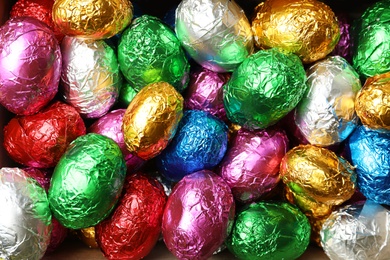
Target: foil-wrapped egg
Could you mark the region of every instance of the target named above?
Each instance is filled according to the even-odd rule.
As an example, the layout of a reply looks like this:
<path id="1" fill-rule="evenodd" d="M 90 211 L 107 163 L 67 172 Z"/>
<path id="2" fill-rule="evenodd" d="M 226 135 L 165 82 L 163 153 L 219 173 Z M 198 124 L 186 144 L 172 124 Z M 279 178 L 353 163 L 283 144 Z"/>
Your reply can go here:
<path id="1" fill-rule="evenodd" d="M 61 86 L 60 91 L 62 96 L 65 101 L 75 107 L 80 114 L 86 118 L 98 118 L 107 113 L 117 100 L 122 82 L 122 78 L 120 74 L 119 67 L 115 52 L 110 46 L 103 41 L 87 41 L 71 37 L 65 37 L 61 44 L 61 50 L 63 58 L 63 62 L 61 78 Z"/>
<path id="2" fill-rule="evenodd" d="M 176 9 L 175 30 L 178 38 L 189 55 L 198 63 L 203 67 L 216 72 L 223 72 L 232 71 L 249 55 L 253 53 L 253 37 L 249 22 L 243 10 L 234 1 L 222 0 L 206 0 L 202 1 L 194 0 L 183 0 Z"/>
<path id="3" fill-rule="evenodd" d="M 108 216 L 114 207 L 121 193 L 126 173 L 126 167 L 124 159 L 120 149 L 116 142 L 109 138 L 98 134 L 91 133 L 79 137 L 71 143 L 54 170 L 48 194 L 51 209 L 53 214 L 60 223 L 66 227 L 73 229 L 79 229 L 94 226 Z"/>
<path id="4" fill-rule="evenodd" d="M 358 92 L 361 88 L 359 77 L 355 70 L 350 66 L 346 60 L 339 56 L 332 56 L 317 62 L 306 71 L 307 77 L 307 84 L 309 89 L 297 106 L 295 112 L 295 122 L 297 126 L 306 140 L 313 145 L 328 146 L 337 144 L 345 140 L 352 132 L 355 128 L 358 122 L 358 117 L 355 110 L 355 99 Z"/>
<path id="5" fill-rule="evenodd" d="M 118 100 L 120 105 L 120 107 L 127 108 L 130 103 L 135 96 L 138 92 L 126 81 L 124 81 L 122 86 L 120 92 Z"/>
<path id="6" fill-rule="evenodd" d="M 50 169 L 42 169 L 31 167 L 22 168 L 22 170 L 26 172 L 28 176 L 36 180 L 42 188 L 44 188 L 46 192 L 47 192 L 50 186 L 50 183 L 52 174 L 52 170 Z"/>
<path id="7" fill-rule="evenodd" d="M 76 234 L 79 239 L 87 246 L 90 248 L 99 248 L 99 246 L 96 239 L 96 228 L 94 225 L 93 227 L 81 228 L 83 229 L 76 230 Z"/>
<path id="8" fill-rule="evenodd" d="M 0 214 L 0 239 L 1 247 L 0 258 L 5 259 L 42 259 L 50 240 L 51 224 L 51 213 L 47 196 L 45 191 L 36 181 L 29 177 L 23 170 L 16 168 L 0 168 L 0 205 L 1 209 Z"/>
<path id="9" fill-rule="evenodd" d="M 124 187 L 124 192 L 115 210 L 111 216 L 96 226 L 96 238 L 100 247 L 107 259 L 142 259 L 152 250 L 159 238 L 161 233 L 161 226 L 164 209 L 167 198 L 162 187 L 157 180 L 139 173 L 127 177 Z"/>
<path id="10" fill-rule="evenodd" d="M 179 259 L 208 259 L 222 244 L 230 233 L 234 217 L 235 208 L 233 196 L 228 185 L 224 182 L 222 178 L 208 170 L 203 170 L 186 176 L 176 184 L 171 194 L 168 199 L 163 216 L 162 227 L 162 232 L 164 241 L 168 249 Z"/>
<path id="11" fill-rule="evenodd" d="M 20 115 L 30 115 L 36 113 L 45 106 L 53 99 L 57 92 L 61 73 L 61 52 L 57 41 L 52 31 L 48 26 L 34 18 L 28 17 L 19 17 L 8 20 L 0 29 L 0 103 L 7 109 L 13 113 Z"/>
<path id="12" fill-rule="evenodd" d="M 252 29 L 257 47 L 262 48 L 278 48 L 298 55 L 304 63 L 311 63 L 323 58 L 332 51 L 339 41 L 340 35 L 340 31 L 337 19 L 331 8 L 322 2 L 315 0 L 268 0 L 260 3 L 256 8 L 254 18 L 252 22 Z"/>
<path id="13" fill-rule="evenodd" d="M 123 120 L 123 124 L 122 128 L 124 136 L 124 140 L 128 150 L 144 160 L 148 160 L 158 155 L 169 143 L 175 134 L 180 120 L 183 115 L 183 97 L 177 92 L 173 86 L 165 82 L 153 83 L 143 88 L 134 98 L 126 110 Z"/>
<path id="14" fill-rule="evenodd" d="M 340 56 L 345 59 L 350 63 L 352 62 L 352 31 L 350 22 L 351 18 L 345 13 L 336 13 L 336 18 L 337 18 L 340 31 L 340 38 L 337 44 L 333 50 L 330 54 L 330 55 L 335 56 Z"/>

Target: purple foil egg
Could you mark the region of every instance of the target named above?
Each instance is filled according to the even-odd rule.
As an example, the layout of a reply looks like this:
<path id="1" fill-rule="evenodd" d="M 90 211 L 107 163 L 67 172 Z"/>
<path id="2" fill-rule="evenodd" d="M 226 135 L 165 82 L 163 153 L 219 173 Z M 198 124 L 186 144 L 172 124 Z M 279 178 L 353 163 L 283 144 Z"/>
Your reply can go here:
<path id="1" fill-rule="evenodd" d="M 227 120 L 223 102 L 223 85 L 228 81 L 230 77 L 230 73 L 219 73 L 208 70 L 204 68 L 192 73 L 190 77 L 190 81 L 186 91 L 184 104 L 186 109 L 195 110 L 202 110 L 210 113 L 225 121 Z"/>
<path id="2" fill-rule="evenodd" d="M 336 56 L 337 55 L 342 57 L 348 61 L 349 62 L 351 62 L 351 56 L 352 48 L 351 50 L 352 45 L 351 36 L 351 26 L 348 19 L 347 15 L 343 13 L 340 13 L 336 15 L 337 17 L 340 30 L 340 38 L 338 43 L 330 55 L 332 56 Z"/>
<path id="3" fill-rule="evenodd" d="M 129 172 L 136 172 L 143 165 L 145 161 L 137 156 L 129 152 L 126 147 L 122 130 L 123 119 L 126 109 L 118 109 L 114 110 L 100 118 L 91 125 L 88 130 L 89 133 L 95 133 L 103 135 L 112 139 L 117 143 L 121 150 L 123 154 Z"/>
<path id="4" fill-rule="evenodd" d="M 288 149 L 288 140 L 287 136 L 283 130 L 274 128 L 256 131 L 252 131 L 244 129 L 239 130 L 231 146 L 220 165 L 220 174 L 230 187 L 234 196 L 237 201 L 245 203 L 255 201 L 275 188 L 279 182 L 279 166 L 282 159 Z"/>
<path id="5" fill-rule="evenodd" d="M 20 115 L 31 115 L 36 113 L 53 99 L 57 92 L 61 73 L 61 54 L 59 45 L 52 31 L 48 26 L 34 18 L 28 17 L 18 17 L 10 20 L 0 28 L 0 103 L 11 112 Z"/>

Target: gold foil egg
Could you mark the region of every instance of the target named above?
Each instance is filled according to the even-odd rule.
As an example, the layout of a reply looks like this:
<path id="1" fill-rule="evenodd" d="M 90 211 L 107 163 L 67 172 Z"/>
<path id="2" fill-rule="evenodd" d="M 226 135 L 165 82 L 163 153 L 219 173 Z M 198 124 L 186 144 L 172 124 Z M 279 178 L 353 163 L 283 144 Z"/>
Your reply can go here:
<path id="1" fill-rule="evenodd" d="M 363 125 L 373 129 L 383 129 L 390 130 L 390 72 L 381 74 L 368 78 L 365 83 L 363 87 L 358 94 L 355 101 L 355 107 L 357 114 L 361 121 Z"/>
<path id="2" fill-rule="evenodd" d="M 134 98 L 129 105 L 124 115 L 122 128 L 123 130 L 125 143 L 128 150 L 144 160 L 148 160 L 158 155 L 168 144 L 175 134 L 178 124 L 183 115 L 183 97 L 177 92 L 173 86 L 165 82 L 159 82 L 150 84 L 143 88 Z"/>
<path id="3" fill-rule="evenodd" d="M 130 23 L 133 16 L 133 8 L 131 2 L 128 0 L 55 0 L 52 11 L 53 21 L 65 35 L 81 37 L 94 40 L 110 38 L 123 30 Z"/>
<path id="4" fill-rule="evenodd" d="M 252 29 L 254 36 L 255 43 L 258 48 L 271 48 L 275 47 L 297 54 L 304 63 L 311 63 L 323 58 L 332 51 L 339 41 L 340 33 L 338 22 L 336 17 L 331 8 L 319 1 L 313 0 L 268 0 L 261 3 L 256 7 L 254 18 L 252 22 Z"/>
<path id="5" fill-rule="evenodd" d="M 96 235 L 95 231 L 95 227 L 94 226 L 92 227 L 85 228 L 77 230 L 76 229 L 76 233 L 79 239 L 86 245 L 90 248 L 99 248 L 99 246 L 97 242 L 95 237 Z"/>

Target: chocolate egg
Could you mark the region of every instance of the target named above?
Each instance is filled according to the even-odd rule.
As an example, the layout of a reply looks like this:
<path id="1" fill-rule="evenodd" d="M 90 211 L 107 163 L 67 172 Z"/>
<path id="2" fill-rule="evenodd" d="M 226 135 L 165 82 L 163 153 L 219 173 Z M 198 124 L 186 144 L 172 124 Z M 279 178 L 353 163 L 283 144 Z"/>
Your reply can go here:
<path id="1" fill-rule="evenodd" d="M 77 230 L 76 231 L 77 237 L 87 246 L 90 248 L 99 248 L 99 246 L 96 240 L 96 228 L 94 227 L 87 227 L 89 228 L 85 228 Z"/>

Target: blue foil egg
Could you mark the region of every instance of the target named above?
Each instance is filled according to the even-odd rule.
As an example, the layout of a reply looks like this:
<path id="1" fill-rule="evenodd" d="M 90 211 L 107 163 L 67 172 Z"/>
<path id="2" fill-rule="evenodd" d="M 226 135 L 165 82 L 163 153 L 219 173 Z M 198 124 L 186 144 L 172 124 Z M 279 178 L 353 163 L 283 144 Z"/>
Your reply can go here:
<path id="1" fill-rule="evenodd" d="M 352 163 L 356 167 L 358 186 L 361 193 L 369 199 L 377 203 L 382 204 L 390 205 L 390 132 L 381 132 L 369 129 L 363 126 L 360 126 L 354 131 L 349 140 L 348 145 L 350 152 Z"/>
<path id="2" fill-rule="evenodd" d="M 211 169 L 220 163 L 227 149 L 228 133 L 228 128 L 226 124 L 216 117 L 204 111 L 193 110 L 189 110 L 185 112 L 183 117 L 179 124 L 177 132 L 175 136 L 167 147 L 157 159 L 157 164 L 161 173 L 168 179 L 172 181 L 178 181 L 188 174 L 205 169 Z"/>

